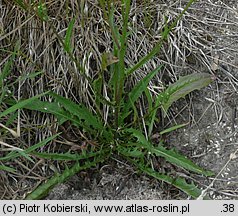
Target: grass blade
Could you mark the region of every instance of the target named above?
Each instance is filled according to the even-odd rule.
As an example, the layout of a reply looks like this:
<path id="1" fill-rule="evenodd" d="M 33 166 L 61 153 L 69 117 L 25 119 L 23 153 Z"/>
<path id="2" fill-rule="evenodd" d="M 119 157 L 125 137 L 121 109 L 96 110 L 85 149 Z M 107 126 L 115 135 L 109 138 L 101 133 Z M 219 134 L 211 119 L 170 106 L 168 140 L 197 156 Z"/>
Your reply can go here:
<path id="1" fill-rule="evenodd" d="M 164 41 L 166 41 L 171 30 L 176 26 L 177 22 L 181 19 L 184 14 L 192 4 L 196 0 L 190 0 L 186 6 L 183 10 L 175 20 L 169 27 L 166 21 L 164 30 L 165 29 L 162 33 L 162 37 L 161 38 L 155 47 L 145 56 L 140 59 L 138 63 L 136 63 L 133 67 L 129 68 L 126 72 L 127 76 L 133 73 L 134 72 L 148 61 L 156 55 L 160 51 Z"/>
<path id="2" fill-rule="evenodd" d="M 1 89 L 3 85 L 4 79 L 8 78 L 7 77 L 11 72 L 11 68 L 14 62 L 14 60 L 20 47 L 20 42 L 18 41 L 15 46 L 14 50 L 11 57 L 10 58 L 5 64 L 3 69 L 0 74 L 0 89 Z"/>
<path id="3" fill-rule="evenodd" d="M 27 8 L 28 8 L 26 3 L 22 0 L 14 0 L 14 2 L 16 2 L 22 9 L 27 10 Z"/>
<path id="4" fill-rule="evenodd" d="M 66 32 L 66 36 L 64 42 L 64 48 L 67 53 L 71 53 L 73 51 L 73 47 L 71 45 L 71 40 L 73 32 L 74 22 L 75 24 L 75 18 L 71 20 L 69 24 L 68 28 Z"/>
<path id="5" fill-rule="evenodd" d="M 40 0 L 39 5 L 37 7 L 37 14 L 40 18 L 42 21 L 48 21 L 49 19 L 47 12 L 47 8 L 45 3 L 41 3 L 43 2 Z"/>
<path id="6" fill-rule="evenodd" d="M 17 171 L 15 169 L 4 165 L 0 165 L 0 170 L 7 171 L 7 172 L 11 172 L 15 173 Z"/>
<path id="7" fill-rule="evenodd" d="M 28 104 L 32 102 L 38 98 L 45 95 L 49 93 L 50 92 L 46 92 L 35 96 L 28 99 L 17 102 L 17 103 L 1 113 L 0 114 L 0 118 L 2 118 L 2 117 L 14 112 L 19 109 L 23 108 Z"/>
<path id="8" fill-rule="evenodd" d="M 31 158 L 30 156 L 23 151 L 17 150 L 17 151 L 19 155 L 20 156 L 21 156 L 33 163 L 34 163 L 36 162 L 32 159 Z"/>
<path id="9" fill-rule="evenodd" d="M 37 71 L 39 72 L 31 73 L 27 74 L 19 77 L 13 84 L 14 84 L 20 81 L 25 81 L 26 79 L 30 79 L 34 78 L 39 75 L 43 74 L 43 71 Z"/>
<path id="10" fill-rule="evenodd" d="M 126 1 L 122 1 L 122 21 L 123 19 L 122 28 L 122 33 L 118 35 L 113 35 L 114 43 L 118 47 L 115 47 L 114 51 L 118 49 L 117 56 L 119 60 L 119 61 L 115 66 L 116 70 L 114 73 L 114 80 L 116 81 L 114 87 L 114 94 L 115 92 L 114 98 L 116 102 L 115 113 L 115 126 L 118 128 L 121 122 L 120 114 L 121 114 L 122 97 L 124 89 L 125 75 L 125 57 L 127 45 L 127 36 L 128 36 L 127 32 L 129 16 L 130 8 L 130 0 L 124 0 Z M 114 28 L 112 26 L 112 33 L 114 32 Z M 116 44 L 119 42 L 120 40 L 120 44 Z"/>
<path id="11" fill-rule="evenodd" d="M 160 66 L 151 72 L 136 84 L 131 91 L 128 96 L 130 100 L 131 101 L 126 103 L 122 113 L 122 120 L 123 120 L 130 114 L 130 110 L 133 106 L 134 104 L 142 94 L 142 93 L 146 91 L 148 85 L 152 78 L 160 71 L 162 66 Z"/>
<path id="12" fill-rule="evenodd" d="M 54 135 L 50 137 L 49 137 L 42 141 L 28 148 L 20 153 L 19 151 L 14 151 L 10 152 L 7 156 L 3 157 L 0 157 L 0 161 L 13 159 L 18 157 L 22 155 L 23 154 L 27 155 L 28 154 L 37 149 L 38 148 L 45 146 L 46 144 L 58 136 L 60 134 L 55 134 L 57 135 Z"/>
<path id="13" fill-rule="evenodd" d="M 187 125 L 189 124 L 187 123 L 183 124 L 176 125 L 172 127 L 166 129 L 160 132 L 160 135 L 162 135 L 166 133 L 169 133 L 173 131 L 186 126 Z"/>
<path id="14" fill-rule="evenodd" d="M 87 159 L 93 157 L 97 156 L 100 153 L 96 152 L 97 153 L 91 152 L 86 154 L 86 153 L 79 154 L 63 153 L 44 153 L 32 152 L 32 154 L 36 156 L 44 159 L 55 160 L 62 160 L 66 161 L 70 160 L 71 161 Z"/>

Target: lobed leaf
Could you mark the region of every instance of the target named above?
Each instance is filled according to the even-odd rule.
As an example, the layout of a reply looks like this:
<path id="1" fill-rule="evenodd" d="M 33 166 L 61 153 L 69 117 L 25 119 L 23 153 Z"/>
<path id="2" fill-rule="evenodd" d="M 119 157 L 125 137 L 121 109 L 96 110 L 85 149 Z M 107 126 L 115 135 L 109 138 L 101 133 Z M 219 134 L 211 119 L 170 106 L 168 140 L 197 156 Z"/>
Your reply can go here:
<path id="1" fill-rule="evenodd" d="M 120 146 L 118 148 L 118 152 L 122 155 L 126 157 L 141 158 L 145 157 L 144 156 L 144 153 L 143 153 L 141 148 L 135 146 L 131 147 L 127 146 L 128 147 Z"/>
<path id="2" fill-rule="evenodd" d="M 167 113 L 167 111 L 172 104 L 174 102 L 181 98 L 185 97 L 186 95 L 195 90 L 198 90 L 210 84 L 213 80 L 211 75 L 207 73 L 196 73 L 198 74 L 193 74 L 182 77 L 179 78 L 179 80 L 169 86 L 164 92 L 160 93 L 156 99 L 153 111 L 151 113 L 151 120 L 149 126 L 148 132 L 149 136 L 151 135 L 153 128 L 154 123 L 156 118 L 156 114 L 159 107 L 162 107 L 164 112 Z"/>
<path id="3" fill-rule="evenodd" d="M 182 77 L 179 78 L 179 80 L 172 84 L 162 93 L 161 94 L 159 98 L 163 100 L 161 102 L 165 112 L 167 112 L 168 108 L 172 105 L 171 104 L 179 99 L 184 97 L 191 92 L 195 90 L 199 90 L 204 87 L 208 85 L 212 82 L 212 77 L 210 74 L 206 73 L 199 73 L 195 74 L 192 74 Z"/>
<path id="4" fill-rule="evenodd" d="M 104 128 L 102 122 L 97 119 L 86 107 L 81 104 L 77 104 L 66 98 L 62 96 L 58 95 L 54 93 L 50 93 L 50 95 L 54 97 L 56 100 L 58 102 L 70 113 L 75 116 L 79 119 L 81 125 L 86 126 L 89 130 L 92 126 L 92 129 L 96 129 L 102 131 Z M 72 119 L 71 117 L 70 121 Z"/>
<path id="5" fill-rule="evenodd" d="M 76 162 L 69 170 L 66 166 L 66 168 L 62 174 L 56 173 L 55 176 L 54 176 L 46 182 L 42 184 L 29 194 L 25 199 L 28 200 L 33 200 L 40 199 L 46 196 L 52 188 L 56 186 L 57 184 L 62 183 L 68 179 L 70 177 L 82 170 L 88 169 L 95 166 L 99 163 L 102 162 L 107 159 L 108 153 L 109 152 L 100 152 L 100 156 L 95 157 L 93 161 L 90 161 L 86 160 L 83 164 L 81 164 L 78 162 Z"/>
<path id="6" fill-rule="evenodd" d="M 167 183 L 172 185 L 181 190 L 190 196 L 196 199 L 197 198 L 201 195 L 202 191 L 201 189 L 197 188 L 197 187 L 193 182 L 191 183 L 187 183 L 185 179 L 180 177 L 172 177 L 168 175 L 162 174 L 161 174 L 157 172 L 151 168 L 144 166 L 143 164 L 135 163 L 135 164 L 140 170 L 149 175 L 159 180 L 161 180 Z M 205 199 L 208 199 L 208 197 L 205 197 Z"/>
<path id="7" fill-rule="evenodd" d="M 75 124 L 75 125 L 83 127 L 87 132 L 94 133 L 103 132 L 106 138 L 111 139 L 112 135 L 112 134 L 105 129 L 101 121 L 88 110 L 87 108 L 80 104 L 77 104 L 68 99 L 65 98 L 54 93 L 50 93 L 56 100 L 58 102 L 50 102 L 38 100 L 34 99 L 35 100 L 30 100 L 29 102 L 22 105 L 21 108 L 24 108 L 52 114 L 56 116 L 59 120 L 59 124 L 61 124 L 68 120 Z M 14 104 L 14 102 L 12 101 L 8 101 L 8 104 Z M 11 107 L 18 105 L 16 104 Z M 35 96 L 36 98 L 40 96 Z"/>
<path id="8" fill-rule="evenodd" d="M 154 155 L 163 157 L 164 158 L 169 162 L 179 167 L 181 167 L 193 172 L 205 175 L 205 176 L 209 176 L 213 175 L 213 172 L 204 170 L 200 167 L 187 158 L 182 155 L 178 153 L 174 150 L 168 150 L 161 146 L 155 147 L 147 140 L 141 132 L 135 129 L 128 129 L 127 131 L 132 133 L 135 138 L 136 136 L 138 144 L 144 148 L 148 150 L 147 151 Z"/>
<path id="9" fill-rule="evenodd" d="M 200 174 L 202 174 L 206 176 L 210 176 L 214 175 L 214 173 L 210 171 L 207 171 L 197 165 L 187 158 L 180 154 L 174 150 L 168 150 L 161 146 L 157 147 L 151 147 L 150 150 L 151 153 L 156 155 L 159 156 L 163 157 L 169 162 L 179 167 L 181 167 L 193 172 Z"/>
<path id="10" fill-rule="evenodd" d="M 45 113 L 49 113 L 55 115 L 57 118 L 59 122 L 59 126 L 60 125 L 66 121 L 68 120 L 72 120 L 75 124 L 79 123 L 81 123 L 73 119 L 71 115 L 61 107 L 59 105 L 57 102 L 54 102 L 42 101 L 38 99 L 37 99 L 25 105 L 24 108 L 26 109 L 38 111 Z M 14 104 L 14 102 L 12 101 L 7 101 L 8 104 Z"/>

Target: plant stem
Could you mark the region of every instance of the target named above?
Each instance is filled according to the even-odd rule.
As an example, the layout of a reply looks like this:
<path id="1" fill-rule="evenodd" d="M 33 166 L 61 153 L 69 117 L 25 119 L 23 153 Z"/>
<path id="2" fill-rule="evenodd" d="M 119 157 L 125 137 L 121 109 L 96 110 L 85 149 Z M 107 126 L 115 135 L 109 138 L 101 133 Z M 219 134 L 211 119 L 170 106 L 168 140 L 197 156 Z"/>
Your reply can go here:
<path id="1" fill-rule="evenodd" d="M 115 96 L 116 102 L 116 108 L 115 112 L 116 128 L 118 128 L 119 127 L 121 123 L 120 116 L 121 102 L 124 89 L 125 77 L 125 65 L 124 60 L 126 52 L 127 32 L 128 23 L 130 8 L 130 0 L 126 0 L 122 1 L 122 11 L 123 23 L 122 34 L 120 37 L 120 43 L 119 56 L 119 60 L 117 74 L 118 82 L 116 82 L 116 98 Z"/>

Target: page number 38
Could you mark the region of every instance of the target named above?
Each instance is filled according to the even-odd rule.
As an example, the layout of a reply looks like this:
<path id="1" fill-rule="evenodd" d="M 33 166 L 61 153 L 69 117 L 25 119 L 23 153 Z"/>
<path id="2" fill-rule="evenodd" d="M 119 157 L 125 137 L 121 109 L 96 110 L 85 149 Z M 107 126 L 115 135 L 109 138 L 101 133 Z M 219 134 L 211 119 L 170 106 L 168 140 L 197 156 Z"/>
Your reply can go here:
<path id="1" fill-rule="evenodd" d="M 234 212 L 235 210 L 234 204 L 223 204 L 223 208 L 221 212 Z"/>

